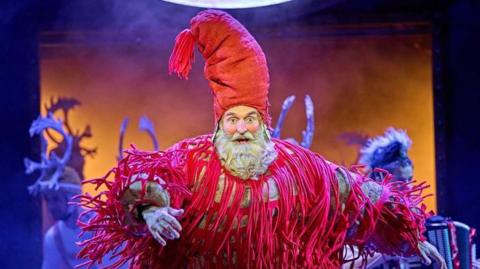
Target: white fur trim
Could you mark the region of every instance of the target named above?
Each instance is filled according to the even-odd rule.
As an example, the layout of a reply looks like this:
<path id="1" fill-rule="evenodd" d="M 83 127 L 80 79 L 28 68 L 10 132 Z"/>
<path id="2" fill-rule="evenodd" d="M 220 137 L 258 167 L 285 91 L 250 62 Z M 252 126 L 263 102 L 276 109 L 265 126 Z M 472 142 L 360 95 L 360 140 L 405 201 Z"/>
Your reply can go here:
<path id="1" fill-rule="evenodd" d="M 405 130 L 400 129 L 396 129 L 392 127 L 390 127 L 385 131 L 384 135 L 375 137 L 368 140 L 365 146 L 360 150 L 360 154 L 359 163 L 370 167 L 374 153 L 377 149 L 385 147 L 392 143 L 397 142 L 401 143 L 401 144 L 406 151 L 411 147 L 412 143 L 411 139 L 408 136 Z"/>

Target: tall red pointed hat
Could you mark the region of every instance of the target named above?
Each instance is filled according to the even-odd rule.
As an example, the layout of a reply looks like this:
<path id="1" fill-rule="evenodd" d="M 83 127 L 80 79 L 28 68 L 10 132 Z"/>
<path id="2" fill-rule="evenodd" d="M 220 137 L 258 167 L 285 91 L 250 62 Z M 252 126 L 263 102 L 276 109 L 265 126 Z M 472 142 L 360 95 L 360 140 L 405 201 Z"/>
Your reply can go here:
<path id="1" fill-rule="evenodd" d="M 199 51 L 205 59 L 204 74 L 214 94 L 214 108 L 215 118 L 217 122 L 228 109 L 240 105 L 248 106 L 258 110 L 266 126 L 270 126 L 271 120 L 268 110 L 269 106 L 268 98 L 269 82 L 269 72 L 265 56 L 260 46 L 243 25 L 227 13 L 216 10 L 204 10 L 190 20 L 190 29 L 183 30 L 176 38 L 174 48 L 169 61 L 169 73 L 176 73 L 179 77 L 187 79 L 194 59 L 194 48 L 196 43 Z"/>

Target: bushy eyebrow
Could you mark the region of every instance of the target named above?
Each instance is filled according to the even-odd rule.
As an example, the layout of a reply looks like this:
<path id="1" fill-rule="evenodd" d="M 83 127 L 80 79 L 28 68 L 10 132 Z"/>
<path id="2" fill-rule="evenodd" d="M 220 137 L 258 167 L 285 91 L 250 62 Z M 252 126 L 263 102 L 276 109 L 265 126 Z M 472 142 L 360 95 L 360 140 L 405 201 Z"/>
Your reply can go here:
<path id="1" fill-rule="evenodd" d="M 229 116 L 239 117 L 239 115 L 233 112 L 227 112 L 225 115 L 225 117 L 231 117 Z M 252 115 L 258 116 L 258 113 L 256 111 L 252 111 L 248 113 L 247 113 L 245 117 L 254 116 Z"/>
<path id="2" fill-rule="evenodd" d="M 231 112 L 229 112 L 225 114 L 225 117 L 233 116 L 238 117 L 235 113 Z"/>

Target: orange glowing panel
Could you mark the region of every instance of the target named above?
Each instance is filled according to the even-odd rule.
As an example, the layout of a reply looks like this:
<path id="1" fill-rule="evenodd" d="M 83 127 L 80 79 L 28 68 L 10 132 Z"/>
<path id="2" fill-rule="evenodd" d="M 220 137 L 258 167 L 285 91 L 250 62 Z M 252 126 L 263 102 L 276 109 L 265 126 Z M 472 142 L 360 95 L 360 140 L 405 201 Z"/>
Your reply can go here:
<path id="1" fill-rule="evenodd" d="M 392 126 L 406 130 L 413 141 L 411 155 L 415 168 L 415 179 L 427 181 L 432 187 L 429 192 L 434 194 L 435 176 L 434 131 L 430 39 L 428 35 L 394 36 L 384 37 L 305 37 L 301 38 L 259 37 L 258 41 L 264 49 L 269 63 L 271 78 L 270 101 L 272 105 L 271 113 L 275 120 L 278 116 L 283 100 L 292 93 L 298 97 L 287 118 L 282 134 L 284 138 L 291 137 L 301 140 L 301 132 L 305 127 L 303 96 L 308 93 L 315 103 L 315 133 L 312 150 L 320 153 L 331 161 L 346 165 L 353 164 L 357 157 L 358 147 L 348 145 L 339 138 L 344 132 L 354 132 L 371 136 L 382 134 L 387 127 Z M 145 114 L 153 120 L 157 131 L 161 150 L 182 139 L 210 132 L 214 130 L 212 97 L 203 73 L 203 61 L 197 56 L 188 82 L 166 74 L 171 43 L 158 46 L 121 43 L 108 46 L 94 45 L 58 46 L 54 48 L 42 47 L 41 72 L 41 99 L 44 104 L 53 96 L 71 96 L 79 99 L 83 105 L 71 113 L 71 124 L 80 128 L 90 123 L 94 137 L 87 141 L 88 146 L 98 146 L 98 155 L 93 159 L 87 159 L 84 173 L 87 178 L 103 176 L 116 162 L 120 124 L 126 115 L 131 119 L 125 138 L 125 147 L 132 143 L 141 149 L 152 149 L 152 144 L 147 134 L 137 130 L 138 119 Z M 427 198 L 427 204 L 430 209 L 435 209 L 435 197 Z M 85 191 L 94 192 L 90 186 L 86 186 Z"/>

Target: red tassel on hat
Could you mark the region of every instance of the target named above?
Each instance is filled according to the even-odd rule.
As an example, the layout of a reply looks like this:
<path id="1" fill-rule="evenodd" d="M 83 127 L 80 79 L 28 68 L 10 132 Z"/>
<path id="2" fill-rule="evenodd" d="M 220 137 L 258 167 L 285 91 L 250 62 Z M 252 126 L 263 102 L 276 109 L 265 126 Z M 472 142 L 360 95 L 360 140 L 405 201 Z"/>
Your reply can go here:
<path id="1" fill-rule="evenodd" d="M 193 35 L 190 29 L 186 29 L 176 36 L 174 48 L 169 60 L 169 74 L 176 73 L 179 77 L 184 79 L 188 79 L 188 75 L 191 69 L 192 64 L 194 61 L 194 50 L 195 40 Z"/>

